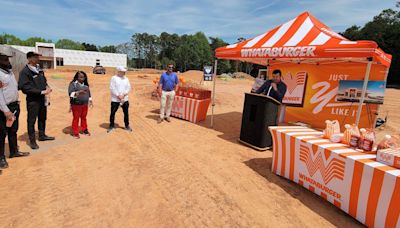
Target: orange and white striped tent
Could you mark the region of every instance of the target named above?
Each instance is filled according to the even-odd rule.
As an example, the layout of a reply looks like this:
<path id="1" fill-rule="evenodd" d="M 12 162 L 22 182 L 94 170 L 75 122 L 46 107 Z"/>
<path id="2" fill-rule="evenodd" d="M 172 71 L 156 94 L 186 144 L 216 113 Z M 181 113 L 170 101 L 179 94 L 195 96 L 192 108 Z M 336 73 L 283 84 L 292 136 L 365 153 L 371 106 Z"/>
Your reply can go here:
<path id="1" fill-rule="evenodd" d="M 379 64 L 389 67 L 391 60 L 391 56 L 383 52 L 374 41 L 351 41 L 337 33 L 321 22 L 308 12 L 304 12 L 297 17 L 271 30 L 256 37 L 234 44 L 216 49 L 216 58 L 221 59 L 238 60 L 246 62 L 250 62 L 262 65 L 268 65 L 281 62 L 310 63 L 318 63 L 326 61 L 332 62 L 339 61 L 364 61 L 368 58 Z"/>

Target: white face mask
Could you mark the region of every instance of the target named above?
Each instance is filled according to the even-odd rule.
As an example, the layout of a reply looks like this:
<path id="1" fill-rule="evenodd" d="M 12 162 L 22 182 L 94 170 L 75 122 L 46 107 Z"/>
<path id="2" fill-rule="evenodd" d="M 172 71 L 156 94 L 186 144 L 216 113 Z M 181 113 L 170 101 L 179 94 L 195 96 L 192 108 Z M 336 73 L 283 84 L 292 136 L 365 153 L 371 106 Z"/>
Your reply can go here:
<path id="1" fill-rule="evenodd" d="M 39 73 L 38 69 L 35 67 L 28 64 L 29 69 L 34 72 L 37 73 Z"/>

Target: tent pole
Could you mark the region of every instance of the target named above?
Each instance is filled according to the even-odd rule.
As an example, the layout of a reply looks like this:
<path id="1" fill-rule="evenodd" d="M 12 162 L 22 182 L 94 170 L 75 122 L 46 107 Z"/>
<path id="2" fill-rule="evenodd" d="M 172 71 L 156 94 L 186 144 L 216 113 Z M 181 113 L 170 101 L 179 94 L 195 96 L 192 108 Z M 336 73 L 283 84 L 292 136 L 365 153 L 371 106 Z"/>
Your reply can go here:
<path id="1" fill-rule="evenodd" d="M 358 109 L 356 119 L 356 126 L 360 126 L 359 125 L 362 109 L 362 107 L 365 99 L 365 95 L 366 95 L 369 78 L 372 64 L 372 59 L 369 59 L 367 66 L 366 72 L 365 74 L 363 86 L 362 91 L 362 95 L 360 100 Z"/>
<path id="2" fill-rule="evenodd" d="M 377 108 L 375 115 L 375 118 L 373 124 L 374 124 L 373 127 L 375 128 L 378 118 L 378 116 L 380 109 L 380 105 L 378 105 Z M 389 71 L 390 68 L 387 68 L 385 75 L 385 88 L 386 90 L 387 83 L 387 79 Z M 386 122 L 385 123 L 386 125 Z"/>
<path id="3" fill-rule="evenodd" d="M 211 128 L 213 128 L 214 120 L 214 115 L 215 99 L 215 91 L 216 81 L 217 71 L 218 59 L 215 60 L 214 68 L 213 83 L 212 100 L 212 109 L 211 124 Z"/>

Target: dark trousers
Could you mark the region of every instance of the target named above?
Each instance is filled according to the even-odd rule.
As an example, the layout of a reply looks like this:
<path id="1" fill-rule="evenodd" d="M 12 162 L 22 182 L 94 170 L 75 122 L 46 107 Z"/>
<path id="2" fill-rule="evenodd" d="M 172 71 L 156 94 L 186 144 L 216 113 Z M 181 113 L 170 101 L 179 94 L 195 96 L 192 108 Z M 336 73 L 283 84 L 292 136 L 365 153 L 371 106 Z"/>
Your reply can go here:
<path id="1" fill-rule="evenodd" d="M 35 127 L 36 119 L 38 119 L 39 138 L 45 135 L 46 122 L 47 116 L 47 108 L 44 104 L 44 100 L 40 100 L 38 101 L 31 101 L 27 102 L 27 109 L 28 115 L 27 119 L 28 133 L 30 141 L 35 141 Z"/>
<path id="2" fill-rule="evenodd" d="M 120 105 L 120 103 L 118 102 L 111 102 L 111 106 L 110 123 L 110 127 L 115 127 L 115 114 L 117 111 Z M 127 100 L 122 106 L 123 111 L 124 115 L 124 119 L 125 127 L 129 126 L 129 103 Z"/>
<path id="3" fill-rule="evenodd" d="M 16 119 L 11 127 L 6 127 L 6 118 L 3 112 L 0 112 L 0 158 L 4 158 L 5 156 L 5 140 L 6 136 L 8 136 L 8 140 L 10 152 L 10 155 L 14 155 L 13 154 L 18 152 L 17 137 L 17 133 L 19 125 L 18 121 L 20 112 L 20 107 L 18 103 L 19 102 L 15 102 L 8 105 L 7 105 L 10 110 L 12 113 L 16 111 L 15 115 Z"/>

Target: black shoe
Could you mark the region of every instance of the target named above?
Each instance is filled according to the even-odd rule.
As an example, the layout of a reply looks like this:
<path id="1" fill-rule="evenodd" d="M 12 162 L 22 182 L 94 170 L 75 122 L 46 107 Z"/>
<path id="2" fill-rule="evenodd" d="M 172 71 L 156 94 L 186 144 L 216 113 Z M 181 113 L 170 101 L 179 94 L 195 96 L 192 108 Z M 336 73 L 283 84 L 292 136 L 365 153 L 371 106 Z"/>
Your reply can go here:
<path id="1" fill-rule="evenodd" d="M 83 131 L 83 134 L 87 136 L 90 136 L 91 135 L 89 131 L 87 129 Z"/>
<path id="2" fill-rule="evenodd" d="M 126 131 L 131 132 L 133 131 L 131 127 L 130 126 L 126 126 L 125 129 Z"/>
<path id="3" fill-rule="evenodd" d="M 55 140 L 55 137 L 51 137 L 46 135 L 42 136 L 39 136 L 39 141 L 48 141 Z"/>
<path id="4" fill-rule="evenodd" d="M 5 158 L 0 158 L 0 169 L 3 169 L 8 168 L 8 164 Z"/>
<path id="5" fill-rule="evenodd" d="M 32 150 L 33 149 L 34 150 L 39 149 L 39 147 L 36 142 L 37 141 L 31 141 L 29 144 Z"/>
<path id="6" fill-rule="evenodd" d="M 110 127 L 107 129 L 107 133 L 111 133 L 109 132 L 113 131 L 114 127 Z"/>
<path id="7" fill-rule="evenodd" d="M 10 158 L 19 157 L 23 157 L 28 156 L 31 154 L 28 152 L 23 152 L 17 151 L 19 152 L 10 155 Z"/>

